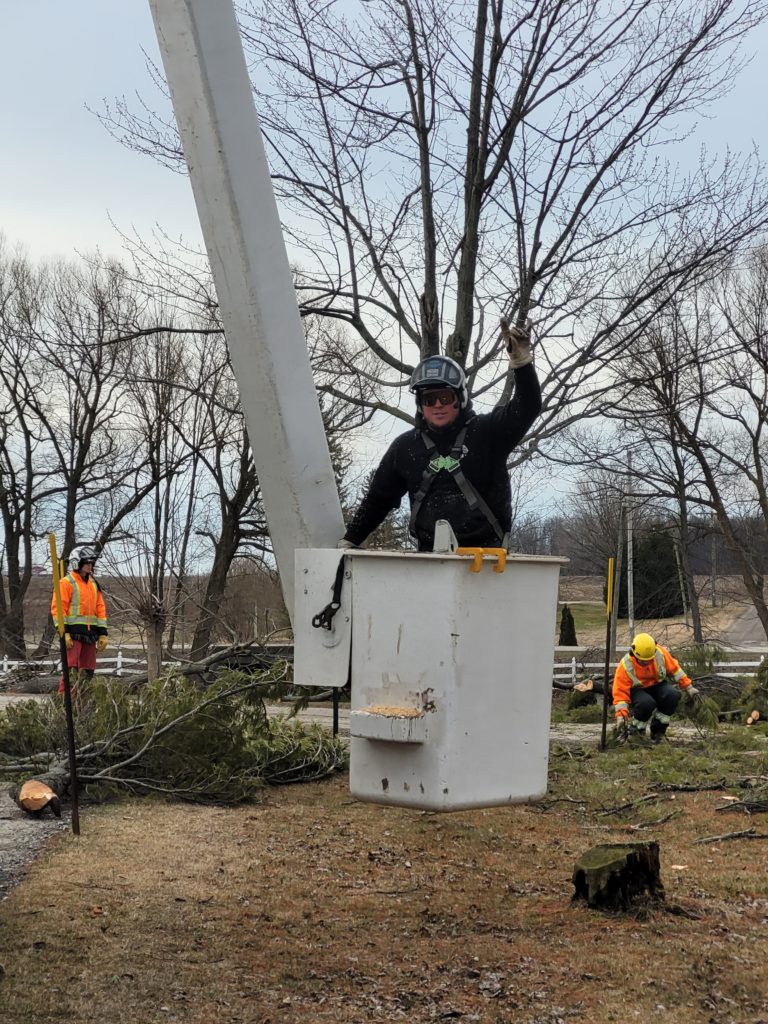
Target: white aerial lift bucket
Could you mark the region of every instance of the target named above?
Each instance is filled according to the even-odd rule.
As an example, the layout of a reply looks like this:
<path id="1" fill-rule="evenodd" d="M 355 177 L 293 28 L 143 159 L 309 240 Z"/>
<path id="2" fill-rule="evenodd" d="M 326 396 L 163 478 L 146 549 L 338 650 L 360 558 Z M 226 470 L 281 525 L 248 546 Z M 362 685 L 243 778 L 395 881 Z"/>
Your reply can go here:
<path id="1" fill-rule="evenodd" d="M 295 678 L 298 684 L 328 687 L 345 685 L 351 679 L 350 749 L 350 787 L 353 795 L 363 800 L 440 811 L 514 803 L 538 798 L 546 792 L 551 708 L 553 654 L 560 564 L 564 559 L 546 556 L 475 554 L 469 558 L 451 553 L 407 553 L 386 551 L 306 549 L 296 551 L 295 610 Z M 311 621 L 328 603 L 342 556 L 340 605 L 329 628 L 312 628 Z"/>

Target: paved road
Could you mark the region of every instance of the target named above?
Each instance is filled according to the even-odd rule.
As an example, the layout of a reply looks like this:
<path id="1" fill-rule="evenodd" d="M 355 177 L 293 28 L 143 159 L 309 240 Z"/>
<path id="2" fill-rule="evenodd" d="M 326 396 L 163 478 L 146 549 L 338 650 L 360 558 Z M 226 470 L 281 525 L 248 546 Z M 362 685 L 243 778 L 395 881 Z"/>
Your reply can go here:
<path id="1" fill-rule="evenodd" d="M 754 606 L 750 606 L 733 622 L 724 639 L 724 644 L 730 647 L 764 649 L 768 648 L 768 641 L 765 633 Z"/>
<path id="2" fill-rule="evenodd" d="M 45 700 L 47 695 L 30 695 L 20 694 L 0 693 L 0 710 L 2 710 L 10 704 L 16 702 L 30 699 L 37 700 Z"/>

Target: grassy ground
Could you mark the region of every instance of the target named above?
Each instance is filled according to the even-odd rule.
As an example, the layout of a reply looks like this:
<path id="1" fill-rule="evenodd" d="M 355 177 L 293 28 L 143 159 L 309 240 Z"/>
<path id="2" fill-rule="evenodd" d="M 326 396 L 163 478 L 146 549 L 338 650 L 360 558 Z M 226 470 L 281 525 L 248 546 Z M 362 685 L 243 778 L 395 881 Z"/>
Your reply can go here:
<path id="1" fill-rule="evenodd" d="M 85 811 L 81 839 L 67 837 L 50 847 L 0 909 L 0 1020 L 5 1024 L 181 1021 L 196 1024 L 405 1021 L 516 1022 L 523 1024 L 664 1020 L 681 1024 L 768 1024 L 768 874 L 768 838 L 698 841 L 752 827 L 768 836 L 768 821 L 719 810 L 748 794 L 739 781 L 768 782 L 766 738 L 735 726 L 719 733 L 716 742 L 598 752 L 589 748 L 553 751 L 549 796 L 538 804 L 441 815 L 365 805 L 351 800 L 344 779 L 266 791 L 260 803 L 229 810 L 136 800 Z M 594 844 L 628 839 L 658 839 L 668 906 L 631 915 L 600 913 L 570 902 L 575 857 Z M 661 781 L 717 786 L 723 778 L 730 788 L 687 792 L 658 789 Z"/>

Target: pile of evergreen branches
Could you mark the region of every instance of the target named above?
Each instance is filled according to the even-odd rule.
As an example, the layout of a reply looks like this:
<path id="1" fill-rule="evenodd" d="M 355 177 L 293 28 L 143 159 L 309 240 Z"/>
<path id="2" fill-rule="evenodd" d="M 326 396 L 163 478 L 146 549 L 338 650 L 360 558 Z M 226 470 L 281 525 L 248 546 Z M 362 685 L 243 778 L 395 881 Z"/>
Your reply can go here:
<path id="1" fill-rule="evenodd" d="M 118 789 L 136 794 L 161 793 L 185 800 L 233 803 L 248 799 L 263 785 L 320 779 L 342 768 L 347 758 L 344 744 L 319 726 L 305 726 L 293 717 L 267 717 L 265 700 L 274 700 L 288 689 L 284 667 L 278 665 L 256 676 L 236 671 L 225 671 L 203 689 L 179 674 L 171 674 L 138 688 L 126 686 L 121 680 L 97 678 L 81 688 L 74 701 L 78 777 L 87 794 L 99 800 Z M 0 712 L 0 774 L 16 783 L 30 777 L 44 778 L 64 796 L 69 784 L 63 703 L 60 699 L 17 703 Z"/>

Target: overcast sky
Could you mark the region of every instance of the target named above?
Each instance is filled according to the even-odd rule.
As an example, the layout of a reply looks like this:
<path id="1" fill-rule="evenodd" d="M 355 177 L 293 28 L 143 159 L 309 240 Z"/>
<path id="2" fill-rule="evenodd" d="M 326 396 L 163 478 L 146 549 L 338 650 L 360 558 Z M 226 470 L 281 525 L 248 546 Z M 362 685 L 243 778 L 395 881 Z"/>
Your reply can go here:
<path id="1" fill-rule="evenodd" d="M 0 164 L 0 229 L 11 243 L 23 242 L 32 256 L 72 255 L 75 250 L 101 249 L 118 254 L 120 247 L 109 218 L 127 232 L 134 228 L 146 236 L 158 222 L 169 235 L 198 243 L 200 235 L 188 180 L 121 146 L 86 108 L 103 109 L 103 102 L 142 93 L 150 97 L 142 48 L 160 62 L 147 0 L 0 0 L 0 90 L 4 100 L 0 114 L 4 156 Z M 758 55 L 738 81 L 732 94 L 721 101 L 696 136 L 714 150 L 749 148 L 754 140 L 764 155 L 768 154 L 768 120 L 763 111 L 768 82 L 768 29 L 761 30 L 747 47 Z M 691 156 L 698 145 L 690 142 Z"/>
<path id="2" fill-rule="evenodd" d="M 188 180 L 121 146 L 86 108 L 103 109 L 103 101 L 124 95 L 130 99 L 138 91 L 150 96 L 142 47 L 160 62 L 148 0 L 0 0 L 0 92 L 4 98 L 0 114 L 4 156 L 0 164 L 0 227 L 9 242 L 24 242 L 32 256 L 67 255 L 99 246 L 118 255 L 120 247 L 109 217 L 128 232 L 132 225 L 146 235 L 157 222 L 172 236 L 182 235 L 189 241 L 199 240 L 200 234 Z"/>

